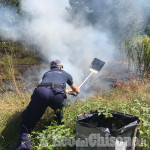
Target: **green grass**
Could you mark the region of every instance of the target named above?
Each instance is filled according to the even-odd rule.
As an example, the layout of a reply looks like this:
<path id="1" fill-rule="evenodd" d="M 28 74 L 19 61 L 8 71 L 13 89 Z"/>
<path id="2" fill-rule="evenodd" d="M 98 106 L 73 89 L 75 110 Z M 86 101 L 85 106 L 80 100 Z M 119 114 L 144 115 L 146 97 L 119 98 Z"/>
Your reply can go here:
<path id="1" fill-rule="evenodd" d="M 108 111 L 113 110 L 120 111 L 125 113 L 132 114 L 139 117 L 141 121 L 140 126 L 140 137 L 146 139 L 150 142 L 150 79 L 145 79 L 141 81 L 137 81 L 133 84 L 124 83 L 124 84 L 102 95 L 102 97 L 98 92 L 94 96 L 84 101 L 77 101 L 64 108 L 64 126 L 50 126 L 54 114 L 51 109 L 47 109 L 44 115 L 37 125 L 34 131 L 36 131 L 36 135 L 34 135 L 34 140 L 32 140 L 32 149 L 36 149 L 40 147 L 38 138 L 37 138 L 39 134 L 43 132 L 50 135 L 50 130 L 57 133 L 61 134 L 63 136 L 73 136 L 72 132 L 75 128 L 76 124 L 76 118 L 78 114 L 84 113 L 90 110 L 96 110 L 102 108 Z M 8 42 L 1 42 L 0 45 L 0 81 L 0 92 L 2 92 L 0 102 L 0 149 L 5 150 L 14 150 L 16 146 L 19 133 L 20 114 L 25 108 L 28 104 L 30 100 L 31 93 L 24 92 L 19 89 L 21 82 L 16 80 L 16 76 L 17 77 L 21 75 L 19 71 L 18 67 L 23 67 L 23 65 L 34 65 L 39 63 L 39 59 L 31 53 L 24 48 L 21 44 Z M 3 79 L 8 80 L 13 84 L 16 90 L 16 93 L 4 92 L 4 84 Z M 148 143 L 146 147 L 140 148 L 143 150 L 150 150 L 150 143 Z M 52 148 L 51 144 L 50 142 L 48 146 Z M 51 136 L 46 138 L 52 138 Z M 51 140 L 52 139 L 46 139 Z"/>
<path id="2" fill-rule="evenodd" d="M 77 101 L 68 106 L 64 107 L 64 120 L 65 124 L 61 127 L 55 126 L 50 126 L 54 114 L 51 109 L 47 109 L 45 114 L 37 125 L 34 131 L 36 131 L 36 135 L 34 135 L 34 140 L 32 140 L 32 149 L 38 149 L 35 146 L 39 147 L 39 143 L 36 136 L 43 132 L 47 134 L 50 134 L 50 129 L 57 133 L 64 135 L 72 136 L 73 134 L 72 132 L 75 128 L 77 115 L 83 113 L 87 112 L 90 110 L 96 110 L 100 108 L 106 109 L 107 111 L 114 110 L 134 115 L 139 117 L 141 121 L 140 124 L 140 137 L 145 139 L 149 142 L 150 140 L 150 94 L 149 89 L 150 91 L 150 85 L 148 80 L 143 84 L 135 85 L 131 87 L 123 87 L 114 89 L 105 95 L 101 96 L 97 94 L 86 101 Z M 8 92 L 1 96 L 2 98 L 0 101 L 0 130 L 1 135 L 0 140 L 0 149 L 5 150 L 3 149 L 11 150 L 15 149 L 17 140 L 18 139 L 19 129 L 20 115 L 21 113 L 29 103 L 31 94 L 27 93 L 20 93 L 20 95 L 13 93 L 8 93 Z M 150 143 L 147 142 L 147 147 L 142 147 L 141 150 L 148 150 L 150 147 Z M 48 146 L 51 146 L 50 142 Z M 45 126 L 47 126 L 47 130 Z M 50 138 L 52 137 L 47 137 Z"/>
<path id="3" fill-rule="evenodd" d="M 121 87 L 114 89 L 106 94 L 102 96 L 98 95 L 98 94 L 92 97 L 85 101 L 81 101 L 79 100 L 75 102 L 72 103 L 64 108 L 64 124 L 63 128 L 56 126 L 48 126 L 47 129 L 43 130 L 42 132 L 37 130 L 38 131 L 34 133 L 34 139 L 32 142 L 33 149 L 42 149 L 41 147 L 39 138 L 35 139 L 42 133 L 46 134 L 45 135 L 44 140 L 49 141 L 49 144 L 44 148 L 51 149 L 55 149 L 51 143 L 52 139 L 58 138 L 56 137 L 48 136 L 51 135 L 52 131 L 58 134 L 62 136 L 73 136 L 73 132 L 75 129 L 76 125 L 76 121 L 77 115 L 87 112 L 91 110 L 97 110 L 101 108 L 106 110 L 107 113 L 111 110 L 119 111 L 124 113 L 133 115 L 139 117 L 140 121 L 139 128 L 140 126 L 140 140 L 144 138 L 147 142 L 144 146 L 140 146 L 139 150 L 149 150 L 150 148 L 150 90 L 150 81 L 146 80 L 147 81 L 143 81 L 143 83 L 139 84 L 135 84 L 130 86 L 126 85 L 124 85 Z M 57 148 L 61 150 L 63 148 Z M 70 131 L 69 133 L 67 132 Z"/>
<path id="4" fill-rule="evenodd" d="M 23 92 L 20 91 L 20 95 L 16 94 L 18 93 L 6 92 L 0 95 L 1 99 L 0 100 L 0 149 L 3 150 L 15 150 L 18 139 L 19 133 L 19 129 L 20 117 L 23 110 L 25 109 L 29 102 L 30 101 L 31 93 Z M 54 114 L 50 108 L 49 107 L 40 121 L 37 125 L 35 129 L 36 130 L 40 131 L 44 129 L 46 128 L 44 127 L 50 125 L 51 119 L 52 118 Z"/>
<path id="5" fill-rule="evenodd" d="M 12 93 L 8 93 L 8 92 L 2 95 L 1 94 L 0 105 L 0 125 L 0 149 L 5 149 L 12 150 L 15 148 L 19 132 L 20 115 L 22 111 L 26 106 L 29 102 L 30 96 L 29 94 L 25 94 L 22 96 L 17 96 L 19 95 Z"/>

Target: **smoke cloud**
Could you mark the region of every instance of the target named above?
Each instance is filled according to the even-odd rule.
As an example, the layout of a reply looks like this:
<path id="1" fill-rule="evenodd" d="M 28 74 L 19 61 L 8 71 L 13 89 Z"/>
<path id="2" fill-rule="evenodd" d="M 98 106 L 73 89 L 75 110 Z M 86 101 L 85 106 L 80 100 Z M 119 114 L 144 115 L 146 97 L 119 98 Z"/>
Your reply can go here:
<path id="1" fill-rule="evenodd" d="M 17 41 L 24 41 L 29 44 L 33 44 L 37 46 L 40 53 L 44 59 L 50 61 L 54 59 L 59 59 L 63 62 L 64 66 L 64 70 L 68 71 L 73 77 L 76 84 L 79 85 L 88 74 L 89 70 L 88 69 L 92 60 L 96 57 L 106 62 L 106 64 L 103 69 L 102 72 L 97 75 L 97 77 L 104 73 L 108 74 L 107 68 L 112 68 L 111 64 L 114 60 L 119 59 L 119 51 L 117 45 L 119 40 L 131 34 L 141 31 L 144 27 L 148 12 L 149 8 L 146 4 L 150 4 L 150 0 L 112 0 L 108 1 L 104 0 L 99 1 L 99 0 L 53 0 L 21 0 L 21 11 L 28 17 L 22 17 L 17 15 L 17 11 L 13 8 L 7 7 L 0 7 L 0 29 L 2 32 L 3 37 L 11 39 Z M 41 77 L 48 68 L 42 70 L 40 74 L 37 75 Z M 86 89 L 86 85 L 84 88 Z"/>

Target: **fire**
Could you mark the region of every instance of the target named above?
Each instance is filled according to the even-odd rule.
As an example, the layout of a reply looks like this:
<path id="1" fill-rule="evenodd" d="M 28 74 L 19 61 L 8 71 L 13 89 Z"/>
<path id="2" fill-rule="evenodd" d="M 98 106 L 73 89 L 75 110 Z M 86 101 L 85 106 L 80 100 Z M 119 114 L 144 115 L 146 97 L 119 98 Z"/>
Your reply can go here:
<path id="1" fill-rule="evenodd" d="M 121 83 L 121 80 L 117 80 L 116 83 L 116 88 L 120 88 L 124 85 Z"/>
<path id="2" fill-rule="evenodd" d="M 116 83 L 115 87 L 118 88 L 126 87 L 127 88 L 135 87 L 136 83 L 137 85 L 137 80 L 135 75 L 131 75 L 133 76 L 129 76 L 127 79 L 127 80 L 124 81 L 120 79 L 117 80 Z"/>

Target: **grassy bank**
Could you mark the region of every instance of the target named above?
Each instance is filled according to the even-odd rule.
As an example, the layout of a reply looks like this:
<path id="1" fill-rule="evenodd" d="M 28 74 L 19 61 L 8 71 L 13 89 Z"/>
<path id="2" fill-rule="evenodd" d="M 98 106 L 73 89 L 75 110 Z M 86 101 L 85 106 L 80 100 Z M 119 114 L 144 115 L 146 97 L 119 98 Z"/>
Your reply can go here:
<path id="1" fill-rule="evenodd" d="M 140 138 L 145 138 L 147 141 L 146 145 L 140 149 L 147 150 L 150 148 L 150 142 L 149 144 L 150 138 L 150 80 L 144 80 L 141 84 L 137 84 L 129 87 L 125 86 L 114 89 L 102 96 L 98 94 L 90 98 L 86 101 L 77 101 L 64 109 L 64 122 L 65 122 L 64 126 L 49 126 L 51 122 L 53 114 L 51 109 L 48 109 L 45 114 L 41 120 L 38 124 L 34 131 L 36 131 L 36 137 L 34 134 L 34 140 L 32 140 L 32 149 L 40 149 L 39 140 L 37 135 L 43 132 L 50 135 L 51 131 L 64 135 L 62 136 L 73 136 L 72 131 L 75 129 L 76 117 L 78 114 L 86 112 L 90 110 L 95 110 L 99 108 L 103 108 L 107 110 L 114 110 L 138 116 L 141 120 L 140 125 Z M 1 95 L 0 110 L 0 121 L 1 119 L 0 127 L 0 131 L 1 135 L 0 140 L 0 149 L 4 149 L 11 150 L 15 149 L 16 144 L 18 136 L 19 129 L 20 115 L 25 108 L 29 102 L 31 93 L 21 93 L 20 96 L 18 94 L 10 93 L 6 92 L 5 94 Z M 49 140 L 53 137 L 47 137 L 47 140 Z M 50 146 L 51 148 L 51 143 L 48 144 L 50 150 Z M 48 129 L 44 128 L 48 125 Z M 43 129 L 47 129 L 43 131 Z"/>
<path id="2" fill-rule="evenodd" d="M 0 149 L 14 149 L 15 145 L 16 147 L 16 143 L 18 136 L 19 128 L 18 130 L 20 119 L 20 115 L 22 111 L 26 106 L 29 101 L 29 94 L 27 94 L 27 93 L 20 96 L 18 94 L 6 92 L 5 94 L 1 95 L 0 113 L 1 114 L 0 117 L 1 122 L 0 125 L 0 134 L 1 134 L 0 138 L 0 142 L 1 144 Z"/>
<path id="3" fill-rule="evenodd" d="M 14 42 L 6 41 L 8 42 L 2 41 L 0 43 L 0 80 L 8 80 L 14 78 L 11 76 L 15 76 L 15 78 L 19 77 L 23 71 L 30 67 L 30 66 L 37 65 L 40 63 L 39 57 L 35 54 L 35 50 L 34 46 L 28 46 L 25 47 L 23 44 Z"/>

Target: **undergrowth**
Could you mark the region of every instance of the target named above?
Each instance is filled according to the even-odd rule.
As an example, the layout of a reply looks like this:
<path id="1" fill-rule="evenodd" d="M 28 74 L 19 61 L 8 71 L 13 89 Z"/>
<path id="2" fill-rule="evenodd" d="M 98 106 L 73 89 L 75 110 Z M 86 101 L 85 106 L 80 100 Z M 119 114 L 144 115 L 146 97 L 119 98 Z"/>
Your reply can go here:
<path id="1" fill-rule="evenodd" d="M 0 149 L 4 149 L 11 150 L 15 149 L 17 140 L 18 140 L 19 131 L 20 115 L 22 111 L 27 105 L 29 103 L 30 97 L 29 93 L 20 93 L 20 97 L 17 93 L 14 93 L 10 92 L 0 93 L 0 115 Z"/>
<path id="2" fill-rule="evenodd" d="M 14 42 L 6 41 L 8 42 L 2 41 L 0 43 L 0 76 L 0 80 L 7 80 L 11 79 L 12 75 L 12 67 L 14 72 L 15 77 L 19 77 L 21 74 L 21 70 L 23 70 L 24 66 L 36 65 L 39 64 L 40 61 L 38 56 L 35 54 L 35 50 L 34 46 L 31 46 L 25 47 L 23 44 Z"/>
<path id="3" fill-rule="evenodd" d="M 60 141 L 67 137 L 74 138 L 75 136 L 75 131 L 76 125 L 77 115 L 87 112 L 91 110 L 97 110 L 101 108 L 106 111 L 106 115 L 111 110 L 119 111 L 125 113 L 134 115 L 139 117 L 140 121 L 139 128 L 140 126 L 140 140 L 145 139 L 146 143 L 145 142 L 143 146 L 141 142 L 140 150 L 150 150 L 150 88 L 149 79 L 144 80 L 139 84 L 132 84 L 132 86 L 125 84 L 114 89 L 102 96 L 98 94 L 88 99 L 83 101 L 79 100 L 71 103 L 64 108 L 64 116 L 63 120 L 65 125 L 58 126 L 52 122 L 53 117 L 54 113 L 52 109 L 48 109 L 34 130 L 31 136 L 31 150 L 38 150 L 36 149 L 43 150 L 63 149 L 65 150 L 70 149 L 70 147 L 66 147 L 62 145 L 55 147 L 53 143 L 54 142 Z M 15 86 L 16 92 L 8 92 L 1 90 L 0 109 L 0 149 L 5 150 L 3 149 L 11 150 L 15 149 L 17 142 L 19 134 L 19 129 L 20 117 L 21 113 L 29 103 L 31 93 L 29 93 L 24 90 L 20 90 L 18 80 L 17 82 L 16 78 L 13 61 L 9 54 L 8 57 L 11 59 L 8 59 L 9 65 L 8 71 L 10 72 L 10 77 L 14 86 Z M 75 149 L 75 146 L 72 146 L 71 149 Z"/>
<path id="4" fill-rule="evenodd" d="M 138 87 L 133 86 L 135 87 L 127 88 L 115 89 L 105 97 L 95 96 L 85 101 L 81 101 L 79 100 L 68 105 L 64 108 L 64 125 L 62 126 L 53 125 L 49 126 L 44 130 L 39 132 L 39 131 L 33 133 L 34 140 L 32 140 L 32 148 L 41 150 L 42 149 L 50 149 L 48 150 L 57 149 L 65 149 L 62 144 L 59 148 L 59 145 L 55 146 L 54 144 L 57 144 L 53 141 L 60 141 L 69 136 L 71 137 L 75 137 L 75 133 L 74 133 L 76 126 L 77 115 L 87 112 L 91 110 L 97 110 L 101 108 L 105 110 L 107 112 L 106 113 L 112 110 L 118 111 L 127 114 L 135 115 L 135 116 L 139 117 L 140 121 L 139 127 L 140 129 L 140 145 L 139 149 L 145 150 L 149 150 L 150 148 L 150 106 L 147 91 L 143 90 L 145 92 L 138 93 L 140 89 L 138 85 Z M 145 142 L 143 144 L 143 141 L 147 141 Z M 128 98 L 126 97 L 128 94 Z M 116 97 L 113 96 L 115 95 Z M 66 149 L 68 148 L 67 146 Z"/>

